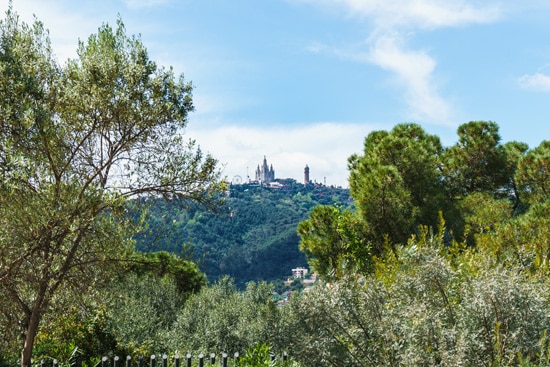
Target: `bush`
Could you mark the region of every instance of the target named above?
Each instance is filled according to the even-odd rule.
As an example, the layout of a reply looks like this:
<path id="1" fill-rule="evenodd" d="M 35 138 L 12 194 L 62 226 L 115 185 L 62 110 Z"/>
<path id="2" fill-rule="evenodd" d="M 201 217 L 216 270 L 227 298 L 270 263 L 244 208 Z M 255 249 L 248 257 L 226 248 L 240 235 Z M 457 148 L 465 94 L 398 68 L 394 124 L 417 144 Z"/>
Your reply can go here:
<path id="1" fill-rule="evenodd" d="M 549 284 L 535 277 L 524 274 L 516 268 L 509 269 L 499 266 L 479 268 L 482 255 L 470 256 L 467 249 L 459 256 L 434 238 L 415 241 L 397 251 L 397 256 L 384 259 L 384 271 L 373 275 L 343 277 L 338 281 L 292 298 L 289 307 L 283 311 L 284 335 L 292 336 L 280 342 L 290 346 L 289 352 L 305 367 L 334 366 L 364 367 L 369 366 L 503 366 L 531 365 L 546 366 L 548 346 L 547 332 L 550 328 L 550 314 L 548 308 Z"/>
<path id="2" fill-rule="evenodd" d="M 279 316 L 277 307 L 272 297 L 272 287 L 264 283 L 249 283 L 243 292 L 238 291 L 233 282 L 227 278 L 223 278 L 217 283 L 202 290 L 189 298 L 170 332 L 165 335 L 165 345 L 175 350 L 186 350 L 205 353 L 212 350 L 217 350 L 229 353 L 241 352 L 248 348 L 271 339 L 274 332 L 272 326 Z"/>

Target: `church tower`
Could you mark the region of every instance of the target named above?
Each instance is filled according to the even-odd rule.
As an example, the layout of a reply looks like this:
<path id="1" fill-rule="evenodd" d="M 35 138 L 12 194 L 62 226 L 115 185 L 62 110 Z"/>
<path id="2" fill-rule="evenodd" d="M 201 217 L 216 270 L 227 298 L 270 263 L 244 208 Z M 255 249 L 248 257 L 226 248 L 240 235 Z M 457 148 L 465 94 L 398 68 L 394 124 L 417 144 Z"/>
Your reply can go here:
<path id="1" fill-rule="evenodd" d="M 310 182 L 309 173 L 309 168 L 307 164 L 306 165 L 304 171 L 304 184 L 306 185 Z"/>
<path id="2" fill-rule="evenodd" d="M 269 167 L 267 163 L 266 157 L 264 155 L 264 159 L 262 165 L 258 165 L 256 172 L 256 181 L 260 182 L 265 183 L 273 182 L 275 179 L 275 173 L 272 165 Z"/>

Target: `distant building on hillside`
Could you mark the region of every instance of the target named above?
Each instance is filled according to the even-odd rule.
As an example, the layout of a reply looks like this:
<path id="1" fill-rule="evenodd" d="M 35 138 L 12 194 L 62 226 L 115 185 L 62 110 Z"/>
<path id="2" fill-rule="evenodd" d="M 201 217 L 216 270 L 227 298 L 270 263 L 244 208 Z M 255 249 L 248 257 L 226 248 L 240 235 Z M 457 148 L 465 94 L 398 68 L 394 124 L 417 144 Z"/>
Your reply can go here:
<path id="1" fill-rule="evenodd" d="M 269 168 L 267 162 L 265 155 L 264 158 L 262 165 L 258 165 L 256 172 L 256 181 L 263 183 L 269 183 L 274 181 L 275 179 L 275 174 L 272 164 Z"/>
<path id="2" fill-rule="evenodd" d="M 308 273 L 308 269 L 303 267 L 300 267 L 292 269 L 292 274 L 293 278 L 304 278 Z"/>
<path id="3" fill-rule="evenodd" d="M 254 182 L 258 184 L 272 188 L 280 188 L 284 186 L 284 183 L 280 183 L 275 181 L 275 172 L 272 164 L 268 165 L 267 159 L 265 155 L 262 163 L 258 165 L 255 171 L 255 178 Z M 310 179 L 310 167 L 306 164 L 304 171 L 304 179 L 303 183 L 306 185 L 312 182 Z M 247 177 L 248 183 L 252 183 L 248 174 L 248 167 L 247 169 Z M 240 179 L 240 176 L 236 176 L 237 179 Z M 239 182 L 241 180 L 236 180 Z"/>

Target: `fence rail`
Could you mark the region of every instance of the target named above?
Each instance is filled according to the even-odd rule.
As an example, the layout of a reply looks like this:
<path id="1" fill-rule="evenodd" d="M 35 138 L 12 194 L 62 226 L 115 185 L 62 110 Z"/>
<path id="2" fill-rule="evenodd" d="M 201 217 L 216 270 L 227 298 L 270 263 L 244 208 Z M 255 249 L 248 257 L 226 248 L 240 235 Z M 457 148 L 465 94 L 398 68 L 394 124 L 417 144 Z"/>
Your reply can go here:
<path id="1" fill-rule="evenodd" d="M 100 367 L 189 367 L 196 366 L 200 367 L 215 366 L 229 367 L 228 362 L 233 361 L 232 365 L 236 364 L 240 357 L 239 353 L 235 353 L 231 356 L 226 353 L 221 353 L 218 360 L 218 355 L 212 353 L 208 355 L 200 354 L 195 356 L 188 354 L 181 356 L 177 354 L 170 358 L 165 354 L 158 356 L 154 354 L 147 357 L 143 356 L 139 356 L 134 360 L 130 355 L 123 358 L 118 356 L 110 357 L 103 356 L 96 366 Z M 61 367 L 56 359 L 47 361 L 42 359 L 39 364 L 35 365 L 37 367 Z M 288 356 L 285 351 L 279 359 L 275 354 L 270 354 L 271 361 L 274 362 L 278 359 L 283 362 L 288 361 Z M 83 359 L 77 356 L 72 364 L 71 362 L 71 367 L 83 367 Z"/>

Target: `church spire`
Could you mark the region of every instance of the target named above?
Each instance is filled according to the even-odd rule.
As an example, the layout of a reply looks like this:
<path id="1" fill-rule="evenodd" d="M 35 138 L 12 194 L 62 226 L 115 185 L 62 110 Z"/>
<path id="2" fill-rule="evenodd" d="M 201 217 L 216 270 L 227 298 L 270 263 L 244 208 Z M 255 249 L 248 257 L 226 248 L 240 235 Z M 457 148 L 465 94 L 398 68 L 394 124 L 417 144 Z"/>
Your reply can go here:
<path id="1" fill-rule="evenodd" d="M 273 182 L 275 179 L 275 173 L 273 167 L 273 165 L 268 165 L 266 156 L 264 154 L 264 158 L 263 161 L 261 165 L 258 165 L 258 167 L 256 171 L 256 181 L 266 183 Z"/>

